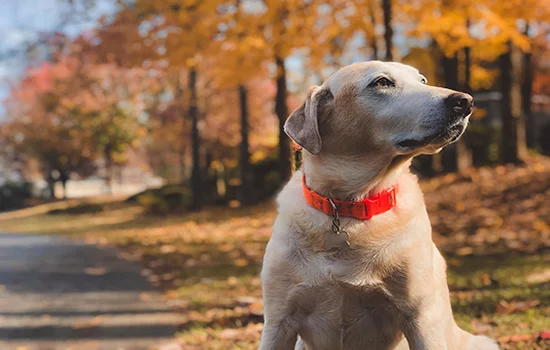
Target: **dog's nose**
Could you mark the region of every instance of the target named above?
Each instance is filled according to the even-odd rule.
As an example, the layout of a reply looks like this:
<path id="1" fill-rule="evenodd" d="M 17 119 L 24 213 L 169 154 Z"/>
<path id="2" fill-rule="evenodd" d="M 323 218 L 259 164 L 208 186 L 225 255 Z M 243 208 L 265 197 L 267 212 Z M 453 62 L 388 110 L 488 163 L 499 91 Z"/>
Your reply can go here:
<path id="1" fill-rule="evenodd" d="M 464 117 L 468 115 L 472 112 L 473 104 L 473 98 L 471 95 L 464 93 L 460 93 L 456 92 L 458 93 L 453 93 L 446 98 L 445 101 L 446 106 L 451 115 L 455 117 Z"/>

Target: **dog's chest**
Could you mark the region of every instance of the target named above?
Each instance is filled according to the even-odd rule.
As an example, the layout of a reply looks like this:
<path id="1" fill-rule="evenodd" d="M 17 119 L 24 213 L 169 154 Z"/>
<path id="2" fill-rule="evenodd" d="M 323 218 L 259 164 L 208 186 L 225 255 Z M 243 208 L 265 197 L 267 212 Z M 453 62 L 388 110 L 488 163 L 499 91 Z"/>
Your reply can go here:
<path id="1" fill-rule="evenodd" d="M 288 300 L 295 311 L 291 317 L 297 324 L 300 336 L 308 346 L 308 349 L 347 349 L 381 349 L 392 348 L 402 337 L 399 327 L 397 311 L 381 288 L 376 287 L 368 288 L 358 288 L 335 282 L 326 285 L 310 286 L 297 285 L 291 292 Z"/>

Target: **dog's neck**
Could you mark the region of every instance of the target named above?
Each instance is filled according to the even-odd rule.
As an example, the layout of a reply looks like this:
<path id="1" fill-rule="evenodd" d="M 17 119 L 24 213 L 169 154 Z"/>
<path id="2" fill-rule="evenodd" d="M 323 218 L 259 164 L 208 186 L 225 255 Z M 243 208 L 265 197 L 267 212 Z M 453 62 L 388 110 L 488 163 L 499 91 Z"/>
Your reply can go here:
<path id="1" fill-rule="evenodd" d="M 314 191 L 326 197 L 333 199 L 356 201 L 376 194 L 385 189 L 397 184 L 401 175 L 409 169 L 411 159 L 396 159 L 392 161 L 374 161 L 371 159 L 362 159 L 359 157 L 337 157 L 329 155 L 314 156 L 303 151 L 303 172 L 306 178 L 307 186 Z"/>

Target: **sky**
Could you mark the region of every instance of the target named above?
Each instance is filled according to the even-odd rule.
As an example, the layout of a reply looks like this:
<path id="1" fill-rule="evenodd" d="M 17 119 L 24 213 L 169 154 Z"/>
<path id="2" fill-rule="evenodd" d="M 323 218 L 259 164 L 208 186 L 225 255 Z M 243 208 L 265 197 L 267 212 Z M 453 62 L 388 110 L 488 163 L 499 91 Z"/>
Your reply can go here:
<path id="1" fill-rule="evenodd" d="M 24 56 L 20 54 L 21 49 L 28 43 L 34 42 L 39 38 L 40 34 L 59 30 L 69 36 L 73 37 L 86 30 L 93 28 L 101 16 L 105 14 L 113 14 L 116 10 L 116 0 L 74 0 L 76 8 L 69 7 L 70 0 L 0 0 L 0 41 L 0 101 L 4 100 L 9 92 L 9 82 L 17 79 L 24 70 L 26 64 Z M 4 113 L 4 109 L 0 102 L 0 120 Z M 92 4 L 88 9 L 83 7 L 84 2 Z M 65 18 L 71 18 L 70 22 L 63 24 Z M 83 13 L 75 17 L 75 13 Z"/>

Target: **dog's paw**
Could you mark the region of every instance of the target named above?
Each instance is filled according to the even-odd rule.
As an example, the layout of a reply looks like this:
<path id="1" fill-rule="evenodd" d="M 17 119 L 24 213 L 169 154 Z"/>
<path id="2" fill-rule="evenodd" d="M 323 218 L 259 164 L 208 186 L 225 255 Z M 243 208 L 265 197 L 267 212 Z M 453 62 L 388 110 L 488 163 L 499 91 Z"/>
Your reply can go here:
<path id="1" fill-rule="evenodd" d="M 488 337 L 484 336 L 472 336 L 469 340 L 468 344 L 466 348 L 468 350 L 496 350 L 500 349 L 496 341 Z"/>

